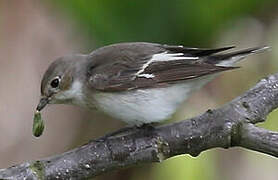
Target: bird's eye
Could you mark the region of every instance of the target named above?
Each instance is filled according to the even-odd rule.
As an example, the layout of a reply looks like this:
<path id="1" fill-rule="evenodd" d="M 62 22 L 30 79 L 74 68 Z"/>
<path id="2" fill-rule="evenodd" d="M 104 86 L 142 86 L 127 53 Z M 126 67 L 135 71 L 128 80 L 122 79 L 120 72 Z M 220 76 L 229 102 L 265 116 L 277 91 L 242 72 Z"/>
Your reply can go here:
<path id="1" fill-rule="evenodd" d="M 53 79 L 50 84 L 52 88 L 57 88 L 58 87 L 60 82 L 60 78 L 56 77 L 58 78 Z"/>

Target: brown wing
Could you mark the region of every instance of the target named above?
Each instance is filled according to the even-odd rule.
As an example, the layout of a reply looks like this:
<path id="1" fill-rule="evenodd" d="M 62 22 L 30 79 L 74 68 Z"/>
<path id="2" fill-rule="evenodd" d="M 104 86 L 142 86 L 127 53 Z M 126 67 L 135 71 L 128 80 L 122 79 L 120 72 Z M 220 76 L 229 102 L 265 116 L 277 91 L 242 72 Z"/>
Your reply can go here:
<path id="1" fill-rule="evenodd" d="M 176 83 L 187 80 L 192 79 L 211 74 L 236 68 L 237 67 L 227 67 L 217 66 L 209 64 L 188 64 L 180 62 L 163 63 L 159 62 L 160 63 L 154 63 L 150 65 L 145 70 L 143 76 L 137 76 L 138 69 L 128 69 L 124 70 L 120 65 L 111 65 L 111 72 L 110 76 L 105 73 L 97 73 L 91 77 L 90 81 L 93 88 L 98 90 L 105 91 L 122 91 L 135 89 L 142 88 L 148 88 L 165 86 L 169 84 Z"/>
<path id="2" fill-rule="evenodd" d="M 215 73 L 232 69 L 236 67 L 225 67 L 217 66 L 212 64 L 204 63 L 204 60 L 208 54 L 219 52 L 221 50 L 225 50 L 228 48 L 224 48 L 213 50 L 204 50 L 188 48 L 183 48 L 179 46 L 170 46 L 146 43 L 126 43 L 124 44 L 110 46 L 92 53 L 91 57 L 92 61 L 89 73 L 89 84 L 91 88 L 103 91 L 123 91 L 142 88 L 149 88 L 165 86 L 182 81 L 188 80 Z M 164 54 L 171 59 L 157 59 L 157 61 L 151 61 L 154 54 L 166 53 Z M 175 53 L 176 57 L 168 56 Z M 196 57 L 196 52 L 200 56 Z"/>
<path id="3" fill-rule="evenodd" d="M 92 87 L 98 90 L 107 91 L 122 91 L 135 89 L 144 88 L 161 87 L 166 86 L 169 84 L 178 83 L 178 82 L 196 78 L 207 75 L 236 68 L 237 67 L 222 67 L 210 65 L 198 65 L 188 64 L 181 67 L 175 69 L 167 65 L 167 69 L 160 71 L 154 71 L 148 70 L 149 73 L 151 73 L 149 77 L 146 74 L 146 77 L 142 77 L 130 76 L 129 72 L 127 73 L 123 71 L 122 73 L 111 77 L 104 76 L 100 74 L 95 76 L 92 80 Z"/>

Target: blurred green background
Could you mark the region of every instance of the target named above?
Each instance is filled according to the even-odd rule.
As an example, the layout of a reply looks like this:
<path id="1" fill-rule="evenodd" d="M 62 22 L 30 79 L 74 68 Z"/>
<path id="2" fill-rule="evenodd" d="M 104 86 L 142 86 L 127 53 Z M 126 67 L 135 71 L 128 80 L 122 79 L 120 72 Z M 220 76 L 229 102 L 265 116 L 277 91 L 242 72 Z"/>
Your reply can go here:
<path id="1" fill-rule="evenodd" d="M 88 45 L 102 46 L 108 44 L 127 41 L 148 41 L 174 44 L 179 43 L 195 46 L 199 46 L 210 45 L 214 43 L 214 38 L 217 38 L 219 32 L 223 26 L 227 26 L 241 17 L 246 16 L 259 16 L 275 4 L 276 0 L 267 0 L 263 2 L 260 0 L 247 0 L 243 1 L 237 0 L 213 0 L 209 1 L 199 0 L 174 0 L 170 1 L 162 0 L 148 0 L 134 1 L 124 0 L 120 1 L 96 0 L 93 1 L 83 0 L 78 1 L 74 0 L 63 0 L 57 1 L 53 0 L 53 4 L 57 5 L 58 11 L 61 11 L 71 18 L 76 22 L 78 33 L 83 32 L 88 39 Z"/>
<path id="2" fill-rule="evenodd" d="M 212 0 L 208 1 L 204 0 L 143 0 L 137 1 L 123 0 L 119 1 L 97 0 L 55 0 L 45 1 L 23 0 L 18 2 L 1 1 L 0 32 L 1 48 L 14 53 L 19 48 L 30 45 L 29 54 L 24 57 L 7 55 L 8 58 L 13 59 L 17 62 L 25 58 L 24 65 L 30 61 L 30 66 L 26 67 L 26 72 L 32 67 L 39 70 L 33 72 L 34 79 L 29 99 L 33 99 L 27 107 L 31 110 L 39 96 L 39 80 L 49 63 L 58 56 L 78 52 L 87 53 L 98 47 L 114 43 L 130 41 L 143 41 L 167 44 L 181 44 L 194 47 L 216 47 L 232 45 L 242 48 L 267 45 L 272 46 L 272 50 L 263 54 L 251 57 L 240 64 L 243 68 L 222 75 L 193 96 L 174 116 L 173 121 L 184 119 L 196 115 L 205 111 L 209 108 L 219 107 L 242 93 L 256 83 L 261 78 L 278 71 L 278 0 Z M 173 158 L 158 164 L 144 165 L 110 173 L 95 179 L 166 180 L 170 179 L 181 180 L 213 180 L 278 179 L 277 168 L 278 160 L 269 156 L 237 148 L 227 150 L 215 149 L 203 153 L 195 158 L 186 155 Z M 25 160 L 34 159 L 63 152 L 86 142 L 93 137 L 102 135 L 107 132 L 125 125 L 100 114 L 92 114 L 80 109 L 68 107 L 56 107 L 54 111 L 50 109 L 45 113 L 48 128 L 42 139 L 34 141 L 28 132 L 31 126 L 31 119 L 29 115 L 24 116 L 29 125 L 25 125 L 18 135 L 10 134 L 5 140 L 12 142 L 17 142 L 2 146 L 0 161 L 3 156 L 11 157 L 2 161 L 1 166 L 5 167 Z M 266 123 L 261 125 L 272 130 L 278 130 L 278 111 L 271 113 Z M 18 142 L 27 142 L 32 149 L 23 146 L 23 151 L 15 157 L 9 154 L 11 150 L 19 146 Z M 11 121 L 3 122 L 2 127 L 7 127 Z M 20 39 L 21 46 L 14 46 L 18 40 Z M 0 113 L 10 113 L 9 111 L 0 109 Z M 13 106 L 6 103 L 4 106 L 8 109 Z M 32 63 L 30 57 L 37 53 Z M 25 133 L 24 140 L 18 137 Z M 8 64 L 1 60 L 1 66 Z M 74 115 L 65 113 L 74 111 Z M 15 122 L 11 126 L 15 126 Z"/>

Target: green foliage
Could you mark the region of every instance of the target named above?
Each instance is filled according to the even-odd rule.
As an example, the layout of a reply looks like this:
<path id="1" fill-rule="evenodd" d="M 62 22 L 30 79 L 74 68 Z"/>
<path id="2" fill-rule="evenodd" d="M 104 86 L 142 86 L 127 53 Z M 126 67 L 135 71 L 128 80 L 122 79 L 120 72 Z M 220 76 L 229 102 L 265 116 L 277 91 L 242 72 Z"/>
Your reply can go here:
<path id="1" fill-rule="evenodd" d="M 274 131 L 278 131 L 278 120 L 277 122 L 278 116 L 278 109 L 275 110 L 271 113 L 268 115 L 267 121 L 260 125 L 263 127 L 270 130 Z"/>
<path id="2" fill-rule="evenodd" d="M 137 1 L 123 0 L 119 1 L 97 0 L 61 0 L 57 1 L 51 1 L 72 17 L 78 24 L 81 31 L 89 37 L 89 43 L 95 42 L 99 46 L 112 43 L 126 41 L 148 41 L 174 44 L 179 43 L 196 46 L 209 44 L 216 34 L 219 28 L 237 17 L 256 13 L 261 6 L 274 1 L 270 0 L 263 1 L 259 0 L 225 0 L 212 0 L 208 1 L 202 0 L 174 0 L 170 1 L 164 0 L 143 0 Z"/>
<path id="3" fill-rule="evenodd" d="M 199 158 L 193 158 L 187 155 L 187 156 L 184 155 L 172 158 L 158 165 L 153 167 L 153 173 L 151 179 L 167 180 L 171 179 L 180 180 L 186 180 L 184 179 L 195 180 L 193 179 L 199 180 L 203 179 L 208 180 L 212 180 L 216 178 L 216 174 L 214 174 L 218 171 L 216 170 L 214 165 L 213 164 L 213 152 L 209 151 L 210 152 L 204 152 L 197 157 Z"/>

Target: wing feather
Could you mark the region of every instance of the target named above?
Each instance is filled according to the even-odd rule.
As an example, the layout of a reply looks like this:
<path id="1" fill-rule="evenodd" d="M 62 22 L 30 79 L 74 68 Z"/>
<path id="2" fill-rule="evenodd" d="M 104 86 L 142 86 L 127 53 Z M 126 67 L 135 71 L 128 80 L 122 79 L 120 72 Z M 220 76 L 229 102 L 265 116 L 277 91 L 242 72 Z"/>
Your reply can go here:
<path id="1" fill-rule="evenodd" d="M 187 48 L 179 46 L 171 46 L 148 43 L 125 43 L 123 44 L 115 45 L 98 50 L 90 55 L 92 61 L 90 65 L 94 68 L 89 68 L 89 84 L 91 88 L 102 91 L 123 91 L 142 88 L 146 88 L 161 87 L 187 80 L 197 78 L 211 74 L 236 68 L 237 67 L 224 67 L 213 64 L 205 63 L 205 59 L 209 55 L 232 48 L 233 47 L 228 47 L 216 49 L 205 49 Z M 108 59 L 112 57 L 114 59 Z"/>
<path id="2" fill-rule="evenodd" d="M 143 72 L 142 76 L 134 75 L 134 73 L 127 72 L 123 71 L 119 74 L 114 76 L 109 77 L 101 76 L 95 76 L 101 79 L 94 79 L 95 82 L 92 83 L 94 88 L 98 90 L 107 91 L 122 91 L 142 88 L 146 88 L 161 87 L 166 86 L 170 84 L 177 83 L 181 81 L 184 81 L 212 74 L 237 68 L 238 67 L 227 67 L 217 66 L 209 64 L 183 64 L 180 62 L 176 63 L 170 62 L 172 63 L 153 63 Z M 100 81 L 102 83 L 95 83 Z"/>

